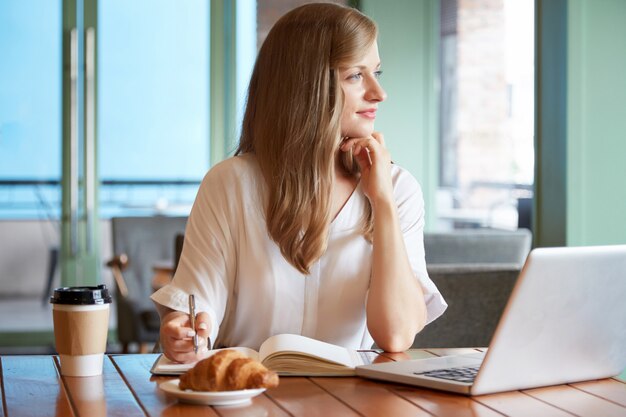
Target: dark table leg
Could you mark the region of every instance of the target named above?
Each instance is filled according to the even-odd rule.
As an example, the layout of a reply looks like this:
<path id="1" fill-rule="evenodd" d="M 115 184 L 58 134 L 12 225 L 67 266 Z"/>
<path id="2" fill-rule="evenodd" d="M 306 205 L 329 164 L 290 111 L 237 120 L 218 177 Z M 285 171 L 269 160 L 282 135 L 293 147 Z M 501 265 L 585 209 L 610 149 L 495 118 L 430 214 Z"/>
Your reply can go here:
<path id="1" fill-rule="evenodd" d="M 52 248 L 49 250 L 48 269 L 48 273 L 46 287 L 42 297 L 42 304 L 45 305 L 49 302 L 49 298 L 51 295 L 52 286 L 57 264 L 58 263 L 59 249 L 57 248 Z"/>

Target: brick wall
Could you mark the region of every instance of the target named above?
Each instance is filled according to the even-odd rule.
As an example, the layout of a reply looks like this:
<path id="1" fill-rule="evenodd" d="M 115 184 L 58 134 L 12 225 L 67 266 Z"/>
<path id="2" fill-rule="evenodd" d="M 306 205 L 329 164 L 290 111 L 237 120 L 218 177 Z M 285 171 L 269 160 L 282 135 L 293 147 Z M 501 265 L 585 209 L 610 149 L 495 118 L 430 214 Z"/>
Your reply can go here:
<path id="1" fill-rule="evenodd" d="M 504 33 L 505 34 L 503 0 L 459 0 L 457 60 L 458 94 L 458 181 L 461 187 L 466 186 L 474 180 L 479 179 L 495 181 L 506 181 L 510 159 L 510 137 L 508 137 L 508 106 Z"/>
<path id="2" fill-rule="evenodd" d="M 343 0 L 319 0 L 315 1 L 307 0 L 258 0 L 257 5 L 257 19 L 258 47 L 260 47 L 272 26 L 279 18 L 292 9 L 305 4 L 317 2 L 333 3 L 347 5 L 349 1 Z"/>

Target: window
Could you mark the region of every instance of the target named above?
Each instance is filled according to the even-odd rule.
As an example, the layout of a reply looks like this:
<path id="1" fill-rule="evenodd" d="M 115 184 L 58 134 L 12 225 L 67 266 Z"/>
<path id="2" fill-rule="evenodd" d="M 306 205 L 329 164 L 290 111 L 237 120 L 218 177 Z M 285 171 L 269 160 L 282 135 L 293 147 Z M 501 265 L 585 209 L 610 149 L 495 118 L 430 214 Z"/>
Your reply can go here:
<path id="1" fill-rule="evenodd" d="M 187 214 L 194 199 L 199 183 L 209 167 L 209 2 L 202 0 L 177 1 L 173 0 L 145 0 L 137 1 L 109 0 L 99 2 L 98 75 L 98 148 L 100 180 L 100 216 L 107 217 L 118 215 Z"/>
<path id="2" fill-rule="evenodd" d="M 533 53 L 534 35 L 533 2 L 510 0 L 441 0 L 440 46 L 441 66 L 440 151 L 440 188 L 437 198 L 439 228 L 480 227 L 515 229 L 519 225 L 529 227 L 526 209 L 532 194 L 534 164 L 533 131 L 534 62 Z"/>
<path id="3" fill-rule="evenodd" d="M 2 54 L 0 69 L 0 219 L 18 218 L 22 219 L 53 218 L 58 219 L 60 214 L 61 136 L 61 6 L 59 1 L 39 1 L 37 6 L 18 1 L 0 2 L 0 50 Z"/>
<path id="4" fill-rule="evenodd" d="M 110 234 L 105 230 L 106 220 L 100 223 L 102 234 L 90 233 L 99 238 L 100 257 L 81 252 L 79 262 L 67 262 L 58 255 L 61 244 L 61 219 L 62 133 L 64 96 L 70 97 L 69 91 L 63 92 L 63 9 L 75 12 L 77 33 L 84 33 L 86 9 L 89 16 L 97 5 L 96 44 L 98 170 L 100 182 L 100 216 L 123 215 L 187 214 L 201 180 L 209 166 L 209 1 L 199 0 L 70 1 L 41 0 L 33 2 L 0 1 L 0 188 L 0 298 L 3 311 L 27 311 L 23 321 L 15 321 L 9 313 L 0 322 L 0 345 L 15 343 L 13 333 L 49 331 L 52 323 L 46 285 L 58 284 L 62 263 L 76 269 L 77 284 L 99 278 L 92 271 L 103 269 L 110 252 Z M 79 144 L 75 164 L 84 166 L 85 149 Z M 84 65 L 77 65 L 78 73 L 87 72 Z M 84 103 L 79 98 L 77 108 Z"/>

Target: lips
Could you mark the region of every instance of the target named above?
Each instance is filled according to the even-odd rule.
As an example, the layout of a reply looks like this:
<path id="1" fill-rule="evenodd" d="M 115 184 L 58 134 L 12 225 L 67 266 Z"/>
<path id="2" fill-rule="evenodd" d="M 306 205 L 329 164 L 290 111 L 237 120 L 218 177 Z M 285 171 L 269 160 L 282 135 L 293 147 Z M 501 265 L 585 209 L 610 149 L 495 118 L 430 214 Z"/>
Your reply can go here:
<path id="1" fill-rule="evenodd" d="M 368 109 L 357 112 L 357 114 L 363 117 L 370 119 L 375 119 L 376 115 L 377 109 L 373 108 L 375 109 Z"/>

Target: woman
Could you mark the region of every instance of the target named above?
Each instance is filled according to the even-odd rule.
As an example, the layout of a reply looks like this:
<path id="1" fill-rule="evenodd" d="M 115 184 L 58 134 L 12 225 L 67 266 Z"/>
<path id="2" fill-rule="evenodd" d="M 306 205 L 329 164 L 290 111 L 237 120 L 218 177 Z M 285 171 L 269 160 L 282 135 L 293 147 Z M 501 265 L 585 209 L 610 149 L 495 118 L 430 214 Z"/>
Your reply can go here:
<path id="1" fill-rule="evenodd" d="M 203 180 L 187 224 L 183 253 L 173 282 L 153 295 L 161 316 L 161 343 L 167 357 L 184 363 L 204 357 L 207 345 L 258 347 L 268 336 L 281 333 L 295 333 L 355 349 L 369 349 L 373 341 L 386 351 L 402 351 L 411 346 L 416 333 L 445 311 L 446 304 L 426 272 L 423 244 L 424 206 L 418 182 L 407 172 L 391 163 L 382 135 L 373 131 L 377 107 L 387 96 L 377 81 L 380 73 L 376 24 L 356 10 L 332 4 L 310 4 L 297 8 L 282 17 L 270 31 L 259 53 L 250 83 L 240 144 L 235 156 L 213 167 Z M 195 294 L 199 312 L 195 329 L 191 329 L 187 312 L 187 294 Z M 196 331 L 204 349 L 194 353 L 191 338 Z"/>

